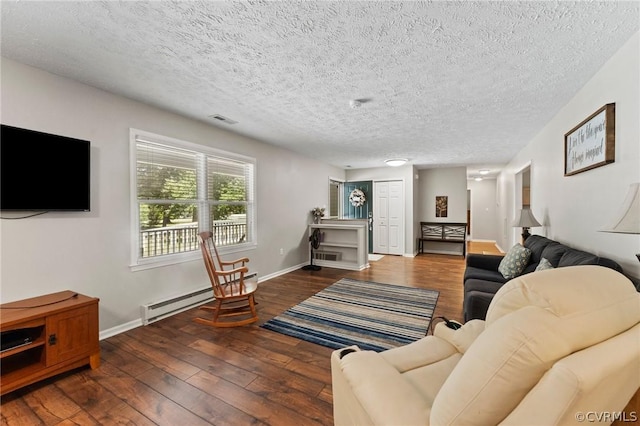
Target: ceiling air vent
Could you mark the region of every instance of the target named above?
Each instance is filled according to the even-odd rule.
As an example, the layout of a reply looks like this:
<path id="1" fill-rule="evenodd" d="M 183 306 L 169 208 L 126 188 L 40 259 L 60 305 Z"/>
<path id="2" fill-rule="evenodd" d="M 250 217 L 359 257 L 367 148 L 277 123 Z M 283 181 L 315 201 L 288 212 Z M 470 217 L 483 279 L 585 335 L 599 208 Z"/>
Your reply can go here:
<path id="1" fill-rule="evenodd" d="M 237 121 L 233 120 L 218 114 L 216 114 L 209 116 L 209 117 L 215 120 L 217 120 L 226 124 L 227 124 L 231 125 L 239 123 Z"/>

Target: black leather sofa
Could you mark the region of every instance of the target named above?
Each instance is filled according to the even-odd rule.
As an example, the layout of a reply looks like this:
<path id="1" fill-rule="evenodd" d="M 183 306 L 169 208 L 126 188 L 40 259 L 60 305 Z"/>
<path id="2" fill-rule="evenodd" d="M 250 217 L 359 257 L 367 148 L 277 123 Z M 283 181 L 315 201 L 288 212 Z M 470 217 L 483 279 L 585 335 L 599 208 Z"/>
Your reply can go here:
<path id="1" fill-rule="evenodd" d="M 503 257 L 502 255 L 495 255 L 467 254 L 464 278 L 464 299 L 463 306 L 465 322 L 474 319 L 484 319 L 490 303 L 494 295 L 507 281 L 497 269 Z M 620 265 L 612 260 L 569 247 L 553 240 L 537 235 L 530 235 L 523 245 L 531 250 L 529 262 L 522 274 L 533 273 L 542 258 L 546 258 L 553 267 L 560 267 L 578 265 L 599 265 L 611 268 L 622 273 Z"/>

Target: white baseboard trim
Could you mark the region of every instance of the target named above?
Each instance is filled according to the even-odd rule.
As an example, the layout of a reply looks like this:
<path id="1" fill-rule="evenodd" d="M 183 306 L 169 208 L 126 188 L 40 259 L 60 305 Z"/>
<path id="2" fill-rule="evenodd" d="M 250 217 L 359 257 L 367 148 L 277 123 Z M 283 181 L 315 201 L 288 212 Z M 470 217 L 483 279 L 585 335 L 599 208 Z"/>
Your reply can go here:
<path id="1" fill-rule="evenodd" d="M 263 276 L 258 278 L 258 283 L 263 283 L 261 282 L 267 281 L 271 279 L 299 269 L 308 264 L 306 262 L 278 271 L 277 271 L 271 274 Z"/>
<path id="2" fill-rule="evenodd" d="M 142 318 L 137 319 L 117 326 L 106 330 L 100 331 L 99 336 L 99 340 L 103 340 L 116 335 L 138 327 L 143 325 Z"/>
<path id="3" fill-rule="evenodd" d="M 128 322 L 105 330 L 100 331 L 99 336 L 99 340 L 103 340 L 138 327 L 143 326 L 142 318 L 139 318 Z M 306 265 L 306 263 L 302 263 L 297 265 L 284 269 L 262 277 L 258 276 L 258 282 L 260 283 L 264 282 L 281 275 L 297 270 Z M 173 313 L 174 315 L 183 311 L 177 311 Z M 186 309 L 190 309 L 194 307 L 190 307 Z"/>
<path id="4" fill-rule="evenodd" d="M 437 254 L 451 255 L 455 255 L 462 256 L 462 251 L 451 251 L 432 249 L 424 249 L 424 253 Z"/>

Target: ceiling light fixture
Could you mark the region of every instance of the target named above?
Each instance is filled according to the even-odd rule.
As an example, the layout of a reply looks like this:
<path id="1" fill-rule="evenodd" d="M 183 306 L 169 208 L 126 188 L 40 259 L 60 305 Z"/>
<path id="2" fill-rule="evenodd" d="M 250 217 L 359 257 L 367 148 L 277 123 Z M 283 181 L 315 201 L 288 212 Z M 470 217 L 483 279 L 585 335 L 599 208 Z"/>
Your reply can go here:
<path id="1" fill-rule="evenodd" d="M 479 173 L 482 175 L 486 175 L 490 172 L 489 171 L 488 169 L 481 169 L 483 170 L 479 170 Z"/>
<path id="2" fill-rule="evenodd" d="M 477 177 L 473 180 L 477 181 L 481 181 L 484 179 L 481 177 Z"/>
<path id="3" fill-rule="evenodd" d="M 360 100 L 356 99 L 352 100 L 350 100 L 349 104 L 352 109 L 358 108 L 361 107 L 362 103 Z"/>
<path id="4" fill-rule="evenodd" d="M 388 166 L 395 167 L 401 166 L 405 164 L 408 160 L 406 159 L 388 159 L 384 161 Z"/>

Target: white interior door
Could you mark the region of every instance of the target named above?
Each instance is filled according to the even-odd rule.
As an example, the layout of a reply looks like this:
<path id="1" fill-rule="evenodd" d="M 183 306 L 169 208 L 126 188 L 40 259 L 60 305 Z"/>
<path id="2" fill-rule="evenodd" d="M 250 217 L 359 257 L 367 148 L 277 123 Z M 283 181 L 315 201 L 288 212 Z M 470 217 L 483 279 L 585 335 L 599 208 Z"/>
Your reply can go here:
<path id="1" fill-rule="evenodd" d="M 391 254 L 402 255 L 404 251 L 404 196 L 403 181 L 388 181 L 374 182 L 374 213 L 373 252 L 383 254 Z"/>

